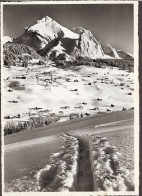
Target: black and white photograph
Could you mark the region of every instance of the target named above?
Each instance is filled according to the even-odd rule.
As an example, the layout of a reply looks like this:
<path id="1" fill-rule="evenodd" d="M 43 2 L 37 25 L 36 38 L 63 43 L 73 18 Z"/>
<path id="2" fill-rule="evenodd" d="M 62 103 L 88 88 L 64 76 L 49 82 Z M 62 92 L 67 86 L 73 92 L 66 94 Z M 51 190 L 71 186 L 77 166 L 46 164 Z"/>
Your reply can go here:
<path id="1" fill-rule="evenodd" d="M 133 1 L 79 1 L 19 2 L 2 2 L 1 7 L 1 51 L 2 119 L 2 190 L 4 196 L 18 196 L 23 195 L 27 196 L 46 195 L 88 196 L 107 195 L 139 195 L 139 109 L 138 54 L 138 2 Z"/>

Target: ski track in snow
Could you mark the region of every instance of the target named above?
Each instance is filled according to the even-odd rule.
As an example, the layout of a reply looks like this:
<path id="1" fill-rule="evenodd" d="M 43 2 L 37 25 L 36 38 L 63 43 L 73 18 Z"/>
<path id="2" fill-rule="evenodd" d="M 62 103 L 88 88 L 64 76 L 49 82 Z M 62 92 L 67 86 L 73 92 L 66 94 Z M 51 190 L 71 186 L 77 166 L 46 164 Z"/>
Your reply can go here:
<path id="1" fill-rule="evenodd" d="M 74 137 L 78 136 L 82 138 L 89 137 L 89 135 L 96 136 L 96 134 L 99 136 L 103 137 L 107 137 L 111 145 L 117 147 L 118 151 L 118 152 L 122 153 L 119 159 L 120 163 L 120 166 L 127 169 L 131 173 L 129 174 L 133 173 L 133 169 L 134 165 L 133 160 L 133 131 L 129 130 L 132 129 L 132 120 L 131 118 L 131 124 L 129 119 L 127 120 L 117 121 L 110 124 L 114 127 L 114 132 L 112 132 L 111 127 L 111 126 L 105 127 L 104 126 L 88 128 L 88 132 L 86 127 L 84 130 L 70 131 L 68 135 L 72 135 Z M 37 184 L 35 176 L 31 177 L 27 176 L 24 176 L 18 179 L 14 179 L 6 183 L 6 191 L 15 191 L 19 190 L 23 191 L 40 191 L 40 187 Z M 34 139 L 36 140 L 31 140 L 24 142 L 15 143 L 15 144 L 6 145 L 6 152 L 10 152 L 9 149 L 14 150 L 20 148 L 24 148 L 29 146 L 29 148 L 33 148 L 40 143 L 53 142 L 57 140 L 53 134 L 53 136 L 49 137 Z M 84 175 L 81 173 L 83 172 L 83 168 L 87 166 L 87 162 L 83 163 L 78 167 L 81 167 L 79 171 L 80 171 L 80 175 Z M 84 190 L 88 189 L 88 188 L 93 185 L 90 185 L 91 181 L 87 181 L 84 185 Z M 88 179 L 90 175 L 90 174 L 86 171 L 84 174 Z M 80 179 L 78 183 L 79 183 L 83 182 L 84 176 L 78 178 Z M 46 168 L 44 168 L 39 171 L 39 175 L 42 171 L 46 170 Z M 107 161 L 105 166 L 105 163 L 104 165 L 104 169 L 106 166 L 106 171 L 107 169 Z M 100 132 L 100 128 L 101 129 L 105 130 L 102 132 Z M 118 132 L 118 128 L 123 130 Z M 80 186 L 80 190 L 82 189 L 81 183 Z M 43 182 L 45 177 L 43 175 Z M 59 166 L 64 167 L 62 164 Z M 66 191 L 63 188 L 62 191 Z M 56 154 L 59 155 L 58 151 Z M 84 160 L 86 156 L 85 154 L 84 158 Z M 67 182 L 66 180 L 63 182 Z M 91 132 L 89 130 L 90 128 Z M 82 159 L 82 157 L 79 158 Z M 129 160 L 129 162 L 126 161 Z"/>

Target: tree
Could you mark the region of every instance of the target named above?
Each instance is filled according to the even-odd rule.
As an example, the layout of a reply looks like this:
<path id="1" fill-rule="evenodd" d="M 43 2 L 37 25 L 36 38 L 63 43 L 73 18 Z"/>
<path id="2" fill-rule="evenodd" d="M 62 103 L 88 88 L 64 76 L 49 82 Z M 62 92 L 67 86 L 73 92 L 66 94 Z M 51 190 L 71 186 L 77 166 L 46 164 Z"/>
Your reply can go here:
<path id="1" fill-rule="evenodd" d="M 53 61 L 57 60 L 56 59 L 56 51 L 53 51 L 50 55 L 49 59 Z"/>
<path id="2" fill-rule="evenodd" d="M 56 59 L 57 60 L 66 60 L 66 56 L 65 53 L 62 53 L 58 55 Z"/>

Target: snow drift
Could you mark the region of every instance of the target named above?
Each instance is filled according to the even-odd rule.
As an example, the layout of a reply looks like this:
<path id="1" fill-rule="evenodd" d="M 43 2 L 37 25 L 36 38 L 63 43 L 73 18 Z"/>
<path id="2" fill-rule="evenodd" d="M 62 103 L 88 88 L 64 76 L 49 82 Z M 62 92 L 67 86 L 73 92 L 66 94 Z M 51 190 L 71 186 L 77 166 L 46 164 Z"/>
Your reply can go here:
<path id="1" fill-rule="evenodd" d="M 93 176 L 94 185 L 94 189 L 95 191 L 97 186 L 98 191 L 134 191 L 133 176 L 129 170 L 125 168 L 120 167 L 119 158 L 120 154 L 117 150 L 115 146 L 111 146 L 107 140 L 107 138 L 98 136 L 96 137 L 91 137 L 90 141 L 89 142 L 90 155 L 91 165 Z"/>
<path id="2" fill-rule="evenodd" d="M 37 180 L 38 184 L 37 187 L 39 190 L 44 192 L 49 191 L 49 192 L 56 191 L 62 192 L 63 191 L 75 191 L 75 186 L 77 179 L 78 159 L 78 154 L 79 148 L 78 139 L 72 136 L 62 133 L 61 136 L 63 140 L 63 145 L 58 153 L 56 153 L 52 154 L 48 161 L 48 163 L 45 168 L 41 169 L 37 174 Z"/>

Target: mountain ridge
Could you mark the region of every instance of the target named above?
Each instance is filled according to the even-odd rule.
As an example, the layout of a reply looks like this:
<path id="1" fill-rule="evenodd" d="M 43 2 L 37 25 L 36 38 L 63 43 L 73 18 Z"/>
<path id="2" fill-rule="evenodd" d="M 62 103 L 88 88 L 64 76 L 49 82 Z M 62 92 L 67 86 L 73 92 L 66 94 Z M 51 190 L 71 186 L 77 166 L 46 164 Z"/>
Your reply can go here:
<path id="1" fill-rule="evenodd" d="M 65 54 L 67 61 L 69 56 L 74 60 L 77 56 L 88 57 L 92 59 L 98 59 L 96 58 L 103 59 L 124 59 L 133 58 L 131 55 L 121 50 L 116 49 L 109 45 L 102 45 L 95 37 L 90 30 L 87 30 L 82 27 L 78 27 L 71 30 L 61 25 L 57 22 L 48 16 L 46 16 L 39 20 L 34 25 L 30 27 L 26 27 L 24 33 L 20 36 L 15 39 L 13 39 L 13 42 L 16 43 L 27 45 L 33 48 L 42 56 L 49 56 L 54 52 L 56 57 L 61 54 Z"/>

